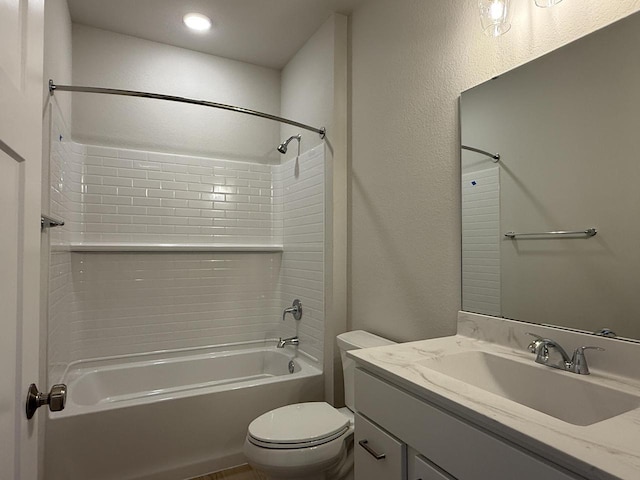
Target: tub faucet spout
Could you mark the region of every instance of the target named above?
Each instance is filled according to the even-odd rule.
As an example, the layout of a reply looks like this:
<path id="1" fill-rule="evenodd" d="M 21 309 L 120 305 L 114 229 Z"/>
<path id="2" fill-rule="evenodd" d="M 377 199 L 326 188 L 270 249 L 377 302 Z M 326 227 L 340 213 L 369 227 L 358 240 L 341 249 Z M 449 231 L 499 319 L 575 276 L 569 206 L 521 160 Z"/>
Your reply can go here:
<path id="1" fill-rule="evenodd" d="M 277 345 L 277 348 L 283 348 L 287 345 L 292 345 L 296 346 L 299 345 L 299 338 L 296 336 L 293 337 L 285 339 L 280 338 Z"/>

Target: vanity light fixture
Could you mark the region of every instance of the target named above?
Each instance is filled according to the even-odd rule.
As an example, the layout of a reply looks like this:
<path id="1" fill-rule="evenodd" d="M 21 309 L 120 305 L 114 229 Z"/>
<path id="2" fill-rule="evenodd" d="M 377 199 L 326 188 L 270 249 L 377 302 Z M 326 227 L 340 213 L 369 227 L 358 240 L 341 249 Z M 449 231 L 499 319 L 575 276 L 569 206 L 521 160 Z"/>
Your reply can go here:
<path id="1" fill-rule="evenodd" d="M 183 20 L 184 24 L 189 28 L 196 31 L 201 32 L 209 30 L 211 27 L 212 23 L 209 17 L 199 13 L 189 13 L 183 16 Z"/>
<path id="2" fill-rule="evenodd" d="M 478 2 L 480 13 L 480 17 L 483 31 L 487 36 L 496 37 L 502 35 L 509 31 L 511 27 L 511 15 L 512 11 L 511 4 L 511 0 L 479 0 Z M 535 0 L 536 6 L 544 8 L 552 7 L 563 0 Z"/>
<path id="3" fill-rule="evenodd" d="M 488 36 L 495 37 L 502 35 L 508 31 L 511 27 L 510 16 L 511 18 L 511 0 L 479 0 L 480 15 L 483 32 Z"/>

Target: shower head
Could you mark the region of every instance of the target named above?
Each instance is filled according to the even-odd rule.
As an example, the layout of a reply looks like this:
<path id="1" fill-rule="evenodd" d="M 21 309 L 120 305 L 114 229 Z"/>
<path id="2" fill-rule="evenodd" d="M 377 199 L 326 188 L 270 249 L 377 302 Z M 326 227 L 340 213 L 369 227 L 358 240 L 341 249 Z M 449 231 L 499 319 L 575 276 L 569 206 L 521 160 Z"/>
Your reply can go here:
<path id="1" fill-rule="evenodd" d="M 294 139 L 296 139 L 299 143 L 301 139 L 301 135 L 299 134 L 297 135 L 291 136 L 291 137 L 277 147 L 277 149 L 280 153 L 284 154 L 286 153 L 288 148 L 288 144 Z"/>

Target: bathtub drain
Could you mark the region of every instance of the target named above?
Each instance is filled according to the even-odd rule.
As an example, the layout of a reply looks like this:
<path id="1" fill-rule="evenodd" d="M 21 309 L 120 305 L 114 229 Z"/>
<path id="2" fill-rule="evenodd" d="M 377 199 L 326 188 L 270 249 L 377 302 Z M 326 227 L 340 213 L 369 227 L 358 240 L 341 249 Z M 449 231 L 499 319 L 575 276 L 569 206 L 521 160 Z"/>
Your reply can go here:
<path id="1" fill-rule="evenodd" d="M 294 373 L 295 368 L 295 364 L 293 360 L 291 360 L 288 365 L 288 369 L 290 374 Z"/>

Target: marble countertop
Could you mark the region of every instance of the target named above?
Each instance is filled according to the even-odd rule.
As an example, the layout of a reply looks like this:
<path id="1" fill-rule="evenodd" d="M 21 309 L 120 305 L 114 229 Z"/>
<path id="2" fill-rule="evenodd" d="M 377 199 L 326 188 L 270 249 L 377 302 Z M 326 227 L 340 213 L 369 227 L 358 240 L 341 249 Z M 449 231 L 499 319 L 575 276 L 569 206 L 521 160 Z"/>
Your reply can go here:
<path id="1" fill-rule="evenodd" d="M 587 426 L 573 425 L 423 366 L 418 362 L 469 351 L 480 351 L 528 362 L 555 375 L 576 375 L 533 363 L 533 355 L 524 348 L 530 339 L 524 332 L 530 331 L 561 341 L 570 339 L 569 333 L 551 330 L 547 327 L 517 325 L 513 322 L 495 319 L 483 325 L 485 317 L 465 315 L 459 321 L 459 334 L 454 336 L 352 351 L 347 352 L 364 369 L 380 376 L 406 390 L 555 463 L 589 479 L 606 480 L 616 479 L 635 480 L 640 478 L 640 407 L 622 414 Z M 582 380 L 636 395 L 640 395 L 640 379 L 617 375 L 599 368 L 595 360 L 591 366 L 591 376 L 581 376 Z M 618 345 L 624 351 L 620 355 L 640 354 L 640 345 L 626 345 L 621 342 L 589 337 L 590 344 L 607 344 L 609 355 L 613 355 Z M 574 343 L 585 345 L 584 338 L 577 336 Z M 566 398 L 558 398 L 558 402 L 567 402 Z M 497 335 L 487 334 L 492 329 Z M 548 395 L 553 396 L 554 392 L 549 390 Z"/>

